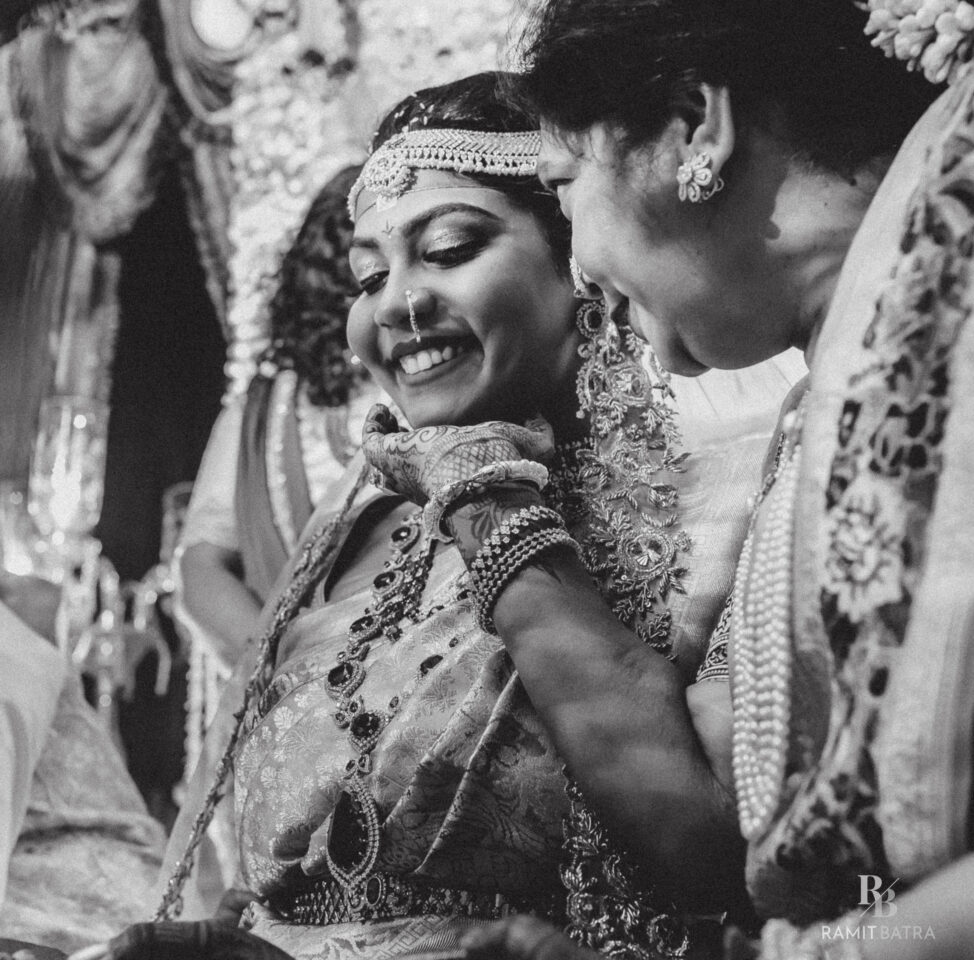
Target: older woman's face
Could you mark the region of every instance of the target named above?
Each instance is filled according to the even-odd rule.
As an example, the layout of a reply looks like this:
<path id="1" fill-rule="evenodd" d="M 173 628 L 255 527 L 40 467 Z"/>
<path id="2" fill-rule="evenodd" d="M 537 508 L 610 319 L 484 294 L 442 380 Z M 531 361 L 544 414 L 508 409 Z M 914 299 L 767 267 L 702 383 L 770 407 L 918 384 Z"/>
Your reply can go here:
<path id="1" fill-rule="evenodd" d="M 726 196 L 695 207 L 678 201 L 676 172 L 680 160 L 675 126 L 651 149 L 619 159 L 612 138 L 604 127 L 598 126 L 584 134 L 567 139 L 545 129 L 538 174 L 547 187 L 557 192 L 564 214 L 572 221 L 573 252 L 585 276 L 602 288 L 610 309 L 628 309 L 632 327 L 652 344 L 665 368 L 682 375 L 696 375 L 711 367 L 740 368 L 767 358 L 790 346 L 788 324 L 782 318 L 784 291 L 779 288 L 780 274 L 768 257 L 766 240 L 773 229 L 768 210 L 744 212 L 718 205 Z"/>
<path id="2" fill-rule="evenodd" d="M 521 421 L 546 410 L 573 380 L 578 360 L 571 284 L 557 268 L 536 219 L 501 193 L 448 173 L 421 171 L 414 186 L 391 209 L 381 210 L 362 197 L 350 257 L 351 268 L 363 291 L 350 310 L 348 329 L 350 346 L 415 427 L 436 424 L 468 424 L 494 419 Z M 422 340 L 414 339 L 406 291 L 411 290 Z"/>

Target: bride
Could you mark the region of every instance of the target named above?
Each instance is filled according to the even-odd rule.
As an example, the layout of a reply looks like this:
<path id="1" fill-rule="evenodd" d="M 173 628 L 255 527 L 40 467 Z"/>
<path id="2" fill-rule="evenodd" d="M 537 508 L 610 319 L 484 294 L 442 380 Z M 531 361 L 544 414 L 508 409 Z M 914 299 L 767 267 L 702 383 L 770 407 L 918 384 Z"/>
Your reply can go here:
<path id="1" fill-rule="evenodd" d="M 533 177 L 540 137 L 529 119 L 500 98 L 498 75 L 484 74 L 411 95 L 382 121 L 370 159 L 349 198 L 356 223 L 350 260 L 362 292 L 349 315 L 349 343 L 422 436 L 437 437 L 444 422 L 471 430 L 454 454 L 471 468 L 505 461 L 480 479 L 515 501 L 546 488 L 509 527 L 520 561 L 540 566 L 561 553 L 581 551 L 600 589 L 577 583 L 572 612 L 602 630 L 601 643 L 510 644 L 478 602 L 473 581 L 434 508 L 418 509 L 416 488 L 376 492 L 360 468 L 350 470 L 336 506 L 320 508 L 284 578 L 281 597 L 264 612 L 262 638 L 227 693 L 229 708 L 207 737 L 205 756 L 170 845 L 170 876 L 158 920 L 176 916 L 182 903 L 200 913 L 192 861 L 222 793 L 232 782 L 234 834 L 247 933 L 212 922 L 137 926 L 87 956 L 146 957 L 182 941 L 187 955 L 218 955 L 231 939 L 234 956 L 389 957 L 454 945 L 469 925 L 522 911 L 558 922 L 600 924 L 606 935 L 627 936 L 638 926 L 659 951 L 684 952 L 688 937 L 707 936 L 691 912 L 719 913 L 736 905 L 743 870 L 729 785 L 725 668 L 705 640 L 717 621 L 742 535 L 744 484 L 698 484 L 692 499 L 697 528 L 708 527 L 689 558 L 692 531 L 681 521 L 679 488 L 696 476 L 678 450 L 664 383 L 647 375 L 631 335 L 606 319 L 598 302 L 577 299 L 570 276 L 568 225 Z M 586 806 L 582 793 L 604 781 L 610 789 L 593 791 L 609 829 L 634 813 L 658 847 L 648 888 Z M 713 866 L 702 884 L 684 861 L 704 847 Z M 652 762 L 653 782 L 633 779 L 628 764 L 636 754 Z M 651 681 L 637 682 L 629 658 L 654 666 Z M 653 702 L 652 724 L 636 719 L 635 702 Z M 707 590 L 697 590 L 689 566 L 701 571 Z M 440 489 L 453 478 L 425 477 Z"/>

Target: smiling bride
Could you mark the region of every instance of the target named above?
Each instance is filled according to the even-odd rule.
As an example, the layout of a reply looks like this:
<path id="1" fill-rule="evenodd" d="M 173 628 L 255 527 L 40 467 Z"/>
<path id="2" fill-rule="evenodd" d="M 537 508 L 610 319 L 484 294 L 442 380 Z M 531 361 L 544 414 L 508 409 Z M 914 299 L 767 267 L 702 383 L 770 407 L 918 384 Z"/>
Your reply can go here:
<path id="1" fill-rule="evenodd" d="M 503 102 L 497 74 L 483 74 L 407 97 L 383 122 L 349 202 L 356 226 L 349 260 L 362 291 L 349 317 L 348 342 L 419 434 L 437 438 L 441 424 L 465 426 L 466 455 L 491 467 L 479 480 L 511 492 L 545 489 L 545 497 L 507 525 L 521 562 L 543 563 L 553 551 L 579 551 L 601 592 L 578 591 L 584 609 L 598 604 L 607 642 L 555 649 L 505 646 L 456 546 L 446 538 L 434 503 L 423 511 L 406 496 L 369 486 L 361 458 L 351 465 L 338 503 L 319 508 L 263 619 L 263 634 L 227 692 L 228 710 L 208 738 L 204 760 L 170 846 L 171 875 L 157 920 L 199 911 L 193 863 L 221 793 L 233 789 L 233 828 L 245 901 L 244 927 L 159 922 L 131 929 L 90 956 L 152 957 L 152 943 L 186 942 L 186 956 L 394 957 L 452 949 L 469 926 L 520 911 L 570 924 L 599 924 L 602 937 L 632 938 L 637 925 L 657 956 L 685 956 L 693 912 L 718 913 L 734 905 L 744 873 L 728 781 L 725 668 L 706 642 L 728 592 L 750 483 L 716 483 L 691 497 L 694 515 L 712 523 L 692 555 L 708 589 L 696 590 L 677 494 L 688 466 L 678 450 L 665 385 L 641 367 L 634 338 L 606 317 L 599 301 L 579 300 L 570 275 L 568 226 L 534 175 L 540 136 L 529 118 Z M 655 895 L 626 863 L 586 806 L 576 781 L 591 784 L 626 761 L 637 750 L 654 778 L 618 784 L 596 795 L 607 822 L 638 821 L 655 853 L 650 863 Z M 653 690 L 626 677 L 624 659 L 639 654 L 655 672 Z M 649 692 L 657 697 L 650 731 L 631 706 Z M 686 852 L 708 849 L 709 871 L 686 871 Z M 449 488 L 447 476 L 424 480 Z"/>

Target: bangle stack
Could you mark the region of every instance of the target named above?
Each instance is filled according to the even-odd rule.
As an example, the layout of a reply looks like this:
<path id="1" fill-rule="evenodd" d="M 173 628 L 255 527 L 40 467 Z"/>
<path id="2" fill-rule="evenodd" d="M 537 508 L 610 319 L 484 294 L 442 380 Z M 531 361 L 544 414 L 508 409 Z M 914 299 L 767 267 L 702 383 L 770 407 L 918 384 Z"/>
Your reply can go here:
<path id="1" fill-rule="evenodd" d="M 504 484 L 517 483 L 527 484 L 540 492 L 548 483 L 548 470 L 536 461 L 526 460 L 499 461 L 478 470 L 467 479 L 450 482 L 444 485 L 431 496 L 423 511 L 423 526 L 426 537 L 447 542 L 451 539 L 449 532 L 443 528 L 443 521 L 448 510 L 455 508 L 463 502 Z"/>
<path id="2" fill-rule="evenodd" d="M 485 632 L 496 634 L 492 614 L 501 593 L 515 575 L 544 552 L 559 546 L 569 546 L 578 554 L 581 549 L 566 529 L 560 514 L 551 508 L 540 506 L 532 506 L 520 510 L 502 523 L 484 542 L 469 566 L 478 606 L 478 623 Z"/>

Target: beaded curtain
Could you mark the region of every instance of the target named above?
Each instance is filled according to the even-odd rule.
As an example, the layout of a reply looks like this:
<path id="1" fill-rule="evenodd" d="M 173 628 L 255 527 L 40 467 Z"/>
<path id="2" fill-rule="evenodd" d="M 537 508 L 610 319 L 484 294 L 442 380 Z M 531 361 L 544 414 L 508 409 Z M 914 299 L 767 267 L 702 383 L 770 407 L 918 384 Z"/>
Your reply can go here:
<path id="1" fill-rule="evenodd" d="M 244 391 L 256 367 L 256 358 L 267 344 L 268 305 L 281 255 L 290 243 L 316 190 L 345 165 L 363 160 L 369 136 L 383 112 L 409 92 L 487 69 L 504 67 L 509 37 L 515 36 L 522 0 L 314 0 L 317 46 L 310 54 L 299 29 L 265 30 L 250 54 L 235 64 L 234 97 L 228 112 L 233 144 L 231 162 L 235 184 L 229 214 L 231 250 L 228 326 L 231 334 L 226 370 L 230 395 Z"/>

